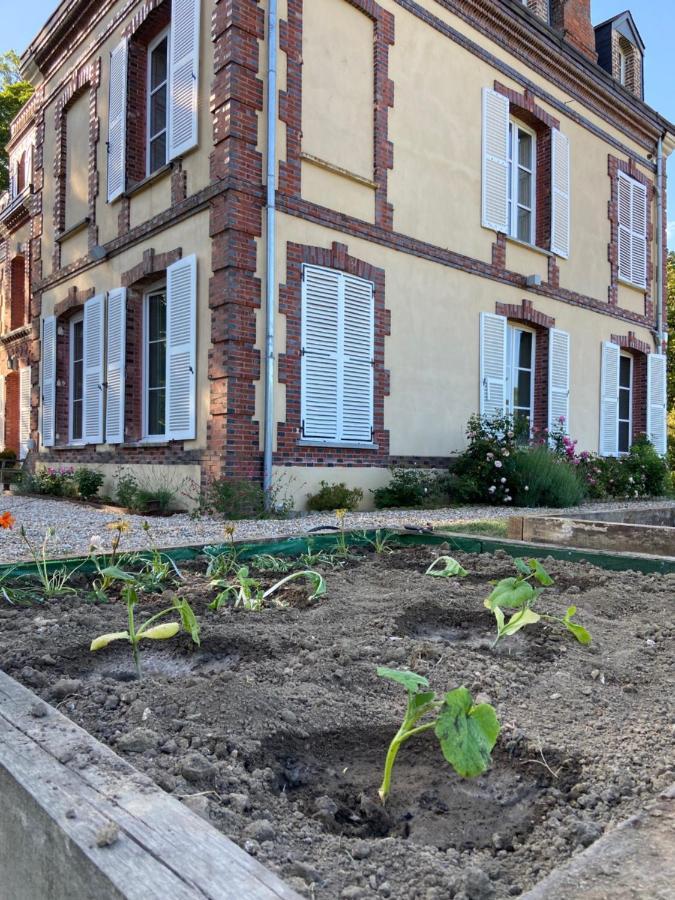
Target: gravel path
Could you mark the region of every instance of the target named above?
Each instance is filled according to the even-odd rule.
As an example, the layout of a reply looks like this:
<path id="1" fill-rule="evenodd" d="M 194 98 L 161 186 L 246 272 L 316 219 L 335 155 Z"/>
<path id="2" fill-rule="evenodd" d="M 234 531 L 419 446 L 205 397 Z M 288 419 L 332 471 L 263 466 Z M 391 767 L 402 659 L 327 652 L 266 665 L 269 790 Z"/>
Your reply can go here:
<path id="1" fill-rule="evenodd" d="M 109 546 L 112 534 L 105 526 L 120 519 L 119 513 L 112 509 L 100 509 L 77 503 L 49 498 L 12 495 L 8 493 L 0 497 L 0 512 L 9 511 L 17 519 L 14 528 L 0 532 L 0 564 L 31 558 L 20 534 L 20 526 L 24 525 L 29 538 L 38 544 L 43 540 L 46 529 L 52 526 L 56 531 L 50 542 L 51 558 L 87 555 L 92 536 L 97 536 L 105 547 Z M 144 516 L 124 516 L 131 530 L 123 536 L 121 550 L 148 550 L 151 541 L 156 547 L 167 547 L 219 543 L 224 539 L 224 521 L 210 517 L 192 518 L 185 513 L 166 518 L 149 518 L 150 533 L 143 531 Z M 489 506 L 464 506 L 433 510 L 387 510 L 351 513 L 346 518 L 346 527 L 351 530 L 367 529 L 380 527 L 401 528 L 406 525 L 440 525 L 450 523 L 466 523 L 479 520 L 504 518 L 514 514 L 515 510 Z M 235 523 L 235 540 L 301 535 L 318 526 L 335 525 L 335 516 L 331 513 L 319 513 L 286 520 L 242 520 Z M 614 503 L 588 504 L 578 509 L 586 509 L 652 506 L 653 502 L 645 501 L 630 504 Z M 520 510 L 516 513 L 526 515 L 552 513 L 558 510 Z"/>

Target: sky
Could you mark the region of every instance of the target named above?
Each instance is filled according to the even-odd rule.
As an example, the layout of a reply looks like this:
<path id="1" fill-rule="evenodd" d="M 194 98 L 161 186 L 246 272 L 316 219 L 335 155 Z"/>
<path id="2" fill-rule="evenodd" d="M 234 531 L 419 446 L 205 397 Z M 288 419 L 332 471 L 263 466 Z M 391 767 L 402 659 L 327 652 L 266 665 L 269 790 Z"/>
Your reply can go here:
<path id="1" fill-rule="evenodd" d="M 593 23 L 598 24 L 630 7 L 646 47 L 645 62 L 645 101 L 671 121 L 675 123 L 675 88 L 672 69 L 672 55 L 675 44 L 675 19 L 672 15 L 672 0 L 591 0 Z M 0 21 L 2 25 L 2 35 L 0 39 L 0 52 L 11 49 L 22 52 L 58 4 L 57 0 L 0 0 Z M 675 248 L 675 186 L 670 192 L 668 205 L 669 245 Z M 675 152 L 668 165 L 671 186 L 675 184 Z"/>

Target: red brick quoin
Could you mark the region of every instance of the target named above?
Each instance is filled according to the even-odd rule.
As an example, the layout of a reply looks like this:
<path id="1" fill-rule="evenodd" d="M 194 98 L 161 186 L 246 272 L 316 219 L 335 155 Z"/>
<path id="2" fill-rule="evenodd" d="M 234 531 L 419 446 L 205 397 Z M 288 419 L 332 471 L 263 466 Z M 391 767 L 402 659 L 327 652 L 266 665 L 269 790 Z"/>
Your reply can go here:
<path id="1" fill-rule="evenodd" d="M 640 435 L 647 433 L 647 356 L 651 351 L 651 347 L 648 343 L 638 340 L 630 330 L 626 336 L 613 334 L 610 340 L 632 355 L 633 359 L 632 436 L 633 441 Z"/>

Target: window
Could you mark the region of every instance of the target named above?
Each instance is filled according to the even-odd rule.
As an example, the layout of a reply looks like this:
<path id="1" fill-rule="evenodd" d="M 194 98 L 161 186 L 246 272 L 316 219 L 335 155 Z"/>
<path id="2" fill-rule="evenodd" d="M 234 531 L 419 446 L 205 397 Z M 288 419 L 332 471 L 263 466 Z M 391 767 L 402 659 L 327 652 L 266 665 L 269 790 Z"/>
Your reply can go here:
<path id="1" fill-rule="evenodd" d="M 168 29 L 154 40 L 148 50 L 147 126 L 148 142 L 147 175 L 151 174 L 166 164 L 167 160 L 168 66 Z"/>
<path id="2" fill-rule="evenodd" d="M 632 397 L 633 363 L 632 356 L 621 353 L 619 363 L 618 411 L 618 453 L 628 453 L 631 445 L 632 421 Z"/>
<path id="3" fill-rule="evenodd" d="M 509 192 L 508 199 L 509 221 L 509 234 L 519 240 L 533 244 L 535 240 L 535 150 L 536 140 L 535 133 L 512 119 L 509 128 Z"/>
<path id="4" fill-rule="evenodd" d="M 637 287 L 646 288 L 647 236 L 647 195 L 646 186 L 620 171 L 618 179 L 618 256 L 619 278 Z"/>
<path id="5" fill-rule="evenodd" d="M 619 81 L 621 85 L 626 86 L 627 82 L 628 62 L 628 57 L 623 48 L 619 47 L 618 53 L 619 55 Z"/>
<path id="6" fill-rule="evenodd" d="M 17 163 L 16 180 L 17 189 L 17 194 L 19 194 L 26 188 L 26 150 L 21 155 Z"/>
<path id="7" fill-rule="evenodd" d="M 145 297 L 144 358 L 144 382 L 145 386 L 144 397 L 144 436 L 149 437 L 164 437 L 166 433 L 166 365 L 167 343 L 167 312 L 166 287 L 161 287 L 147 293 Z"/>
<path id="8" fill-rule="evenodd" d="M 513 416 L 532 422 L 534 410 L 534 377 L 535 335 L 532 331 L 519 327 L 509 326 L 507 338 L 507 401 Z"/>
<path id="9" fill-rule="evenodd" d="M 70 434 L 69 438 L 71 443 L 81 442 L 83 438 L 84 375 L 84 326 L 83 315 L 80 314 L 72 319 L 70 325 Z"/>

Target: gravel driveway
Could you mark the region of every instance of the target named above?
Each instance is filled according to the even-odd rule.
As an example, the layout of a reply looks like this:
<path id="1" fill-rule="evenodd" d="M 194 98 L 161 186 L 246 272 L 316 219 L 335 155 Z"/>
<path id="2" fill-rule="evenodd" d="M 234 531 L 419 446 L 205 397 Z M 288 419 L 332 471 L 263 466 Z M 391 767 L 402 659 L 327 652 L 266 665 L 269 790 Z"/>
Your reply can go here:
<path id="1" fill-rule="evenodd" d="M 87 555 L 92 536 L 98 536 L 105 547 L 109 546 L 112 535 L 105 525 L 119 520 L 121 514 L 109 508 L 101 509 L 77 503 L 49 498 L 13 495 L 8 493 L 0 497 L 0 512 L 10 511 L 16 520 L 15 528 L 0 532 L 0 564 L 31 558 L 20 534 L 20 525 L 24 525 L 29 538 L 39 544 L 49 526 L 56 530 L 50 544 L 52 558 Z M 192 518 L 184 513 L 167 518 L 149 518 L 151 530 L 148 534 L 142 529 L 145 517 L 133 515 L 124 516 L 131 526 L 130 531 L 123 536 L 121 550 L 148 549 L 151 542 L 161 548 L 199 544 L 220 543 L 224 540 L 224 521 L 207 516 Z M 466 523 L 483 519 L 505 518 L 515 513 L 525 515 L 550 513 L 556 510 L 517 510 L 488 506 L 464 506 L 433 510 L 385 510 L 350 513 L 346 518 L 346 527 L 351 530 L 382 527 L 401 528 L 406 525 L 439 525 L 449 523 Z M 335 516 L 331 513 L 318 513 L 285 520 L 241 520 L 236 522 L 235 540 L 301 535 L 316 526 L 335 525 Z M 613 508 L 651 506 L 651 501 L 630 504 L 612 503 L 588 504 L 578 509 Z"/>

